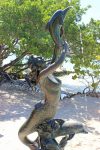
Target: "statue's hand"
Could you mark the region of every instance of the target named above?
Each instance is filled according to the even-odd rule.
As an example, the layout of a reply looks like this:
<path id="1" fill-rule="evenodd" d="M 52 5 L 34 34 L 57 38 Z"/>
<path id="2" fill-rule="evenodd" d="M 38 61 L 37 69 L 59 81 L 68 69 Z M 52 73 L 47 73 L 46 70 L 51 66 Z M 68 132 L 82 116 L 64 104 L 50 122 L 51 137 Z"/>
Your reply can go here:
<path id="1" fill-rule="evenodd" d="M 39 150 L 38 147 L 37 148 L 35 144 L 30 144 L 29 146 L 30 150 Z"/>

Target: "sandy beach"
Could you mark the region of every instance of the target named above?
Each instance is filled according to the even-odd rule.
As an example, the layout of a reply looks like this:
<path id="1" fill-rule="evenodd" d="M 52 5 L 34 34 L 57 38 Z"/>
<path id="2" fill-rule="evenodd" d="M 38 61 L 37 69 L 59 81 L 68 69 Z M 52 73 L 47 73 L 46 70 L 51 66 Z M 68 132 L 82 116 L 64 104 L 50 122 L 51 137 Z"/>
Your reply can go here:
<path id="1" fill-rule="evenodd" d="M 14 90 L 9 90 L 2 87 L 0 87 L 0 150 L 28 150 L 28 147 L 24 146 L 20 141 L 18 138 L 18 131 L 20 127 L 28 117 L 33 109 L 35 104 L 40 101 L 43 97 L 40 92 L 35 95 L 25 92 Z M 69 141 L 67 145 L 66 146 L 65 150 L 100 150 L 100 98 L 93 97 L 82 95 L 77 95 L 71 98 L 64 98 L 66 99 L 60 101 L 59 103 L 59 107 L 57 112 L 55 118 L 60 118 L 65 119 L 69 121 L 80 121 L 86 125 L 89 129 L 91 132 L 87 134 L 79 134 L 75 135 L 73 139 Z M 29 137 L 34 139 L 37 135 L 37 133 L 34 133 Z"/>

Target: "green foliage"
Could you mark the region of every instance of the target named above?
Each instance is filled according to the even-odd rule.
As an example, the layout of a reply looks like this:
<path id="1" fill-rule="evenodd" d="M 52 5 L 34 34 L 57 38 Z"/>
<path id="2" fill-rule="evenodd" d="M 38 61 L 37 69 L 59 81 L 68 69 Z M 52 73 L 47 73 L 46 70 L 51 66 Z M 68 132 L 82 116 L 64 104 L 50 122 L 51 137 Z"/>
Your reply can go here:
<path id="1" fill-rule="evenodd" d="M 48 21 L 54 12 L 58 9 L 63 9 L 70 5 L 68 1 L 64 0 L 62 1 L 58 0 L 36 0 L 38 1 L 30 0 L 3 0 L 1 4 L 1 11 L 0 15 L 1 17 L 1 27 L 0 25 L 1 31 L 1 36 L 0 43 L 8 45 L 11 51 L 12 52 L 20 54 L 22 51 L 27 50 L 37 55 L 42 55 L 46 57 L 50 57 L 52 53 L 53 47 L 53 42 L 48 32 L 45 31 L 45 26 Z M 74 48 L 76 45 L 75 38 L 71 35 L 75 35 L 75 31 L 76 33 L 76 38 L 78 35 L 78 31 L 77 27 L 74 22 L 75 18 L 75 13 L 73 9 L 71 12 L 69 12 L 66 18 L 65 23 L 65 33 L 68 40 L 72 45 Z M 21 51 L 17 49 L 13 52 L 14 48 L 11 42 L 15 39 L 19 39 L 21 48 Z M 80 9 L 80 7 L 79 0 L 75 0 L 70 3 L 70 4 L 74 6 L 77 11 L 82 9 Z M 81 12 L 80 10 L 80 14 L 84 13 L 83 9 Z"/>
<path id="2" fill-rule="evenodd" d="M 68 0 L 17 0 L 2 0 L 0 5 L 0 36 L 1 34 L 0 41 L 0 45 L 7 45 L 9 48 L 6 57 L 11 53 L 15 53 L 17 57 L 18 56 L 19 56 L 24 52 L 22 51 L 27 51 L 32 52 L 32 53 L 37 55 L 41 55 L 47 58 L 51 57 L 53 51 L 54 45 L 54 44 L 50 36 L 49 32 L 45 31 L 45 26 L 48 21 L 54 12 L 59 9 L 63 9 L 69 6 L 70 5 L 74 6 L 74 9 L 71 9 L 68 13 L 65 19 L 64 25 L 65 33 L 65 37 L 67 40 L 74 54 L 71 59 L 71 62 L 75 64 L 74 66 L 75 74 L 72 79 L 76 79 L 79 75 L 83 75 L 84 76 L 87 74 L 93 77 L 94 78 L 99 76 L 100 74 L 100 65 L 97 64 L 95 60 L 100 57 L 100 21 L 94 21 L 93 18 L 87 26 L 83 24 L 79 26 L 75 20 L 76 18 L 76 13 L 81 18 L 82 16 L 87 10 L 90 6 L 88 6 L 84 9 L 80 8 L 80 0 L 72 0 L 69 4 Z M 12 45 L 14 39 L 19 39 L 20 49 L 14 47 L 13 43 Z M 80 42 L 80 32 L 81 30 L 82 37 L 82 41 L 83 43 Z M 93 82 L 92 87 L 95 87 L 96 83 L 97 82 Z M 82 49 L 82 45 L 83 47 L 83 52 Z"/>
<path id="3" fill-rule="evenodd" d="M 32 51 L 34 47 L 34 51 L 37 51 L 39 43 L 41 43 L 41 40 L 39 40 L 43 32 L 42 31 L 42 24 L 43 24 L 42 20 L 43 16 L 40 7 L 40 3 L 39 5 L 38 1 L 34 2 L 32 2 L 29 0 L 22 1 L 22 3 L 18 3 L 21 1 L 19 1 L 15 0 L 17 1 L 12 1 L 3 3 L 2 6 L 1 18 L 2 22 L 1 28 L 2 34 L 2 41 L 0 42 L 7 44 L 7 45 L 11 43 L 13 39 L 17 39 L 16 38 L 20 40 L 21 50 L 22 51 L 27 49 Z M 8 38 L 6 41 L 6 37 Z M 38 33 L 40 32 L 41 34 Z M 5 38 L 5 42 L 4 40 Z"/>
<path id="4" fill-rule="evenodd" d="M 78 51 L 74 51 L 75 53 L 76 54 L 72 57 L 71 62 L 75 64 L 74 67 L 75 73 L 76 73 L 74 77 L 73 78 L 77 77 L 76 76 L 76 75 L 81 76 L 79 75 L 83 76 L 88 75 L 92 79 L 91 86 L 93 90 L 97 88 L 100 85 L 98 84 L 100 81 L 100 60 L 97 60 L 97 56 L 99 56 L 100 54 L 100 44 L 98 39 L 100 39 L 100 22 L 99 20 L 95 21 L 96 20 L 91 19 L 90 23 L 87 25 L 82 25 L 81 28 L 83 44 L 82 47 L 83 45 L 83 53 L 81 50 L 77 52 Z"/>

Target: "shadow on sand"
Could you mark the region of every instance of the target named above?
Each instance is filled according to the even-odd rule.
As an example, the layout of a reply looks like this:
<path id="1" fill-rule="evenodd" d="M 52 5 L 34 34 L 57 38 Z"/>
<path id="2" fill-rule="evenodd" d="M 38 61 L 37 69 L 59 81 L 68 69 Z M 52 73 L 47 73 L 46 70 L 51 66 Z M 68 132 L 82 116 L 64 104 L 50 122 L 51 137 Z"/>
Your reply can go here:
<path id="1" fill-rule="evenodd" d="M 9 90 L 0 90 L 0 121 L 15 120 L 21 118 L 19 117 L 23 117 L 28 118 L 28 117 L 30 113 L 34 108 L 34 105 L 41 100 L 41 98 L 40 94 L 33 95 L 28 93 L 29 92 L 24 93 L 26 92 L 11 90 L 13 91 Z M 38 100 L 36 99 L 37 97 L 38 99 Z"/>
<path id="2" fill-rule="evenodd" d="M 70 119 L 75 119 L 81 121 L 83 121 L 93 119 L 99 121 L 100 121 L 100 99 L 95 97 L 85 96 L 75 95 L 77 96 L 72 97 L 74 98 L 67 99 L 67 98 L 63 101 L 60 102 L 59 110 L 56 116 L 56 117 L 58 116 L 62 116 L 60 117 L 65 118 L 69 120 Z"/>
<path id="3" fill-rule="evenodd" d="M 19 117 L 23 117 L 28 118 L 28 117 L 33 109 L 34 109 L 34 105 L 42 99 L 43 99 L 43 95 L 42 95 L 39 93 L 38 93 L 35 95 L 34 95 L 27 93 L 19 91 L 1 90 L 0 91 L 0 121 L 15 120 L 21 118 Z M 99 121 L 100 121 L 100 100 L 99 98 L 91 97 L 87 97 L 78 95 L 70 99 L 65 98 L 67 99 L 60 101 L 59 106 L 57 113 L 55 117 L 58 118 L 59 118 L 60 115 L 60 119 L 61 118 L 69 120 L 72 119 L 84 122 L 87 120 L 93 119 Z"/>

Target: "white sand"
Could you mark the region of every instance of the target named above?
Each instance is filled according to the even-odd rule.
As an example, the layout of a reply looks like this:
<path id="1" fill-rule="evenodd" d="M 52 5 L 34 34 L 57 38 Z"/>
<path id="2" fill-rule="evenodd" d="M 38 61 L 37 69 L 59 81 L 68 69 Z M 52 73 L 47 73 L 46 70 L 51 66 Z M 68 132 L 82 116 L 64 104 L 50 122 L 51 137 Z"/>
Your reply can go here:
<path id="1" fill-rule="evenodd" d="M 66 150 L 100 150 L 100 98 L 90 97 L 82 97 L 78 95 L 70 99 L 66 99 L 62 101 L 60 101 L 58 111 L 55 117 L 58 118 L 63 118 L 69 120 L 75 120 L 80 121 L 86 124 L 92 132 L 93 133 L 85 134 L 78 134 L 70 141 L 68 143 L 65 149 Z M 5 90 L 0 88 L 0 150 L 28 150 L 28 148 L 22 144 L 18 138 L 18 131 L 20 127 L 29 115 L 32 110 L 37 102 L 36 98 L 38 97 L 39 99 L 39 95 L 35 96 L 29 95 L 31 94 L 15 91 L 11 91 Z M 35 138 L 35 134 L 31 137 Z"/>

